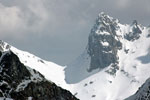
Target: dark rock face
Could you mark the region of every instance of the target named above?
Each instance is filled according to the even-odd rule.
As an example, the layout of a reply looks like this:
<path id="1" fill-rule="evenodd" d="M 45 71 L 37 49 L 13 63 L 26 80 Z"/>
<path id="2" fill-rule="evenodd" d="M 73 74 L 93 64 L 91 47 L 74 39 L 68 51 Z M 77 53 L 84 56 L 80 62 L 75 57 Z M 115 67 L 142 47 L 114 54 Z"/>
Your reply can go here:
<path id="1" fill-rule="evenodd" d="M 4 51 L 4 49 L 8 49 L 6 50 L 10 49 L 11 46 L 1 40 L 0 41 L 0 51 Z"/>
<path id="2" fill-rule="evenodd" d="M 150 78 L 148 79 L 147 80 L 139 89 L 135 94 L 130 97 L 124 100 L 150 100 Z"/>
<path id="3" fill-rule="evenodd" d="M 38 72 L 32 69 L 30 70 L 20 62 L 18 57 L 12 52 L 11 51 L 8 51 L 4 52 L 0 52 L 1 56 L 0 61 L 0 97 L 9 98 L 11 98 L 15 100 L 28 100 L 29 97 L 33 99 L 31 100 L 78 100 L 78 99 L 74 97 L 71 93 L 57 86 L 53 83 L 48 81 Z M 34 74 L 38 75 L 38 78 L 34 78 Z M 33 73 L 30 72 L 32 71 Z"/>
<path id="4" fill-rule="evenodd" d="M 20 100 L 21 97 L 23 99 L 21 100 L 25 100 L 29 97 L 32 97 L 32 100 L 78 100 L 72 95 L 71 94 L 71 93 L 66 90 L 64 90 L 59 87 L 58 87 L 53 83 L 51 83 L 47 81 L 44 81 L 36 83 L 33 82 L 29 83 L 27 87 L 22 91 L 19 92 L 15 92 L 15 91 L 11 93 L 11 97 L 15 99 L 16 100 Z"/>
<path id="5" fill-rule="evenodd" d="M 117 62 L 118 64 L 118 60 L 117 51 L 122 48 L 122 45 L 118 38 L 118 35 L 116 34 L 116 30 L 119 28 L 117 24 L 118 24 L 118 20 L 111 18 L 103 13 L 101 13 L 101 14 L 96 21 L 96 23 L 92 29 L 90 35 L 89 34 L 88 45 L 88 54 L 90 55 L 91 59 L 90 68 L 88 70 L 89 72 L 93 70 L 98 68 L 101 69 L 106 67 L 110 65 L 111 64 L 113 64 L 114 72 L 113 73 L 118 69 Z M 104 43 L 107 43 L 107 45 L 104 45 Z"/>
<path id="6" fill-rule="evenodd" d="M 130 41 L 132 41 L 136 40 L 140 38 L 140 35 L 142 32 L 140 29 L 136 20 L 134 20 L 132 24 L 132 31 L 128 33 L 130 34 L 125 35 L 125 38 Z"/>

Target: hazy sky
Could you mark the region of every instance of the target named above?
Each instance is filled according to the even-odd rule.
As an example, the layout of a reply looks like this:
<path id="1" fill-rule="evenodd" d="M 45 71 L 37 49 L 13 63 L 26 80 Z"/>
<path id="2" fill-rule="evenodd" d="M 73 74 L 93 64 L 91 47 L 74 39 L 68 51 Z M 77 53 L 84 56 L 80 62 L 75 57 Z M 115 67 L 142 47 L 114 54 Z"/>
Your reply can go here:
<path id="1" fill-rule="evenodd" d="M 111 16 L 119 19 L 123 23 L 131 23 L 135 18 L 140 23 L 147 26 L 150 25 L 150 0 L 0 0 L 0 39 L 1 39 L 18 48 L 22 50 L 28 51 L 42 58 L 56 63 L 61 65 L 65 65 L 73 60 L 83 52 L 87 44 L 88 36 L 98 14 L 102 11 Z"/>

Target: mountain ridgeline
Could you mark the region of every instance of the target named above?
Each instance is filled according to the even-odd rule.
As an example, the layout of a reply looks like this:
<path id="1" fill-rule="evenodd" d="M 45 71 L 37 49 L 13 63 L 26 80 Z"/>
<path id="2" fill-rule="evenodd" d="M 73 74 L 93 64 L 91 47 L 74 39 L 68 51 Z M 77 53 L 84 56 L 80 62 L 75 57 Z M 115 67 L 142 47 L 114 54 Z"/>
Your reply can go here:
<path id="1" fill-rule="evenodd" d="M 4 51 L 5 45 L 5 43 L 1 41 L 0 44 L 1 51 L 0 52 L 0 98 L 2 98 L 2 100 L 10 99 L 17 100 L 78 100 L 77 98 L 73 96 L 70 92 L 59 87 L 52 82 L 47 80 L 44 76 L 37 71 L 26 66 L 22 63 L 20 61 L 18 57 L 10 50 Z M 5 49 L 9 49 L 10 45 L 6 45 L 7 48 Z"/>

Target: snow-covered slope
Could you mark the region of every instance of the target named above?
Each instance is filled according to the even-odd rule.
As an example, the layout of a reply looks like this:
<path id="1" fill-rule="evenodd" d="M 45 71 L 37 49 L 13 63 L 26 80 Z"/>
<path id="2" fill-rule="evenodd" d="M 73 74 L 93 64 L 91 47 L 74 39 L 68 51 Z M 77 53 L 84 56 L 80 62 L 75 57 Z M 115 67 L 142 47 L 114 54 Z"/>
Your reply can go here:
<path id="1" fill-rule="evenodd" d="M 1 51 L 6 51 L 10 50 L 18 56 L 20 60 L 24 65 L 29 67 L 38 71 L 43 75 L 49 80 L 54 82 L 55 83 L 59 86 L 64 87 L 62 88 L 67 88 L 66 83 L 64 79 L 65 79 L 64 73 L 64 69 L 65 67 L 58 65 L 52 62 L 50 62 L 43 60 L 40 58 L 36 56 L 25 51 L 20 50 L 2 41 L 0 41 L 0 47 Z"/>
<path id="2" fill-rule="evenodd" d="M 73 96 L 70 92 L 59 87 L 54 83 L 49 81 L 41 74 L 37 71 L 33 69 L 26 66 L 20 62 L 20 60 L 16 54 L 15 54 L 10 50 L 6 51 L 0 51 L 0 98 L 1 96 L 0 100 L 12 100 L 10 99 L 17 100 L 79 100 Z"/>
<path id="3" fill-rule="evenodd" d="M 126 99 L 127 100 L 150 100 L 150 77 L 149 80 L 148 78 L 144 84 L 143 84 L 135 94 Z"/>
<path id="4" fill-rule="evenodd" d="M 115 19 L 109 16 L 104 13 L 100 13 L 95 24 L 91 30 L 88 40 L 88 44 L 83 54 L 79 56 L 76 60 L 69 64 L 65 67 L 60 66 L 51 62 L 46 61 L 27 52 L 19 50 L 12 46 L 10 46 L 6 43 L 1 41 L 0 44 L 0 50 L 6 51 L 10 49 L 18 56 L 22 63 L 38 71 L 42 74 L 49 80 L 64 88 L 69 90 L 81 100 L 122 100 L 129 97 L 137 92 L 138 88 L 150 77 L 150 36 L 150 27 L 145 27 L 137 23 L 137 21 L 133 21 L 133 23 L 129 25 L 125 24 L 121 24 L 118 19 Z M 133 98 L 129 100 L 134 100 Z"/>
<path id="5" fill-rule="evenodd" d="M 136 20 L 130 25 L 120 23 L 119 20 L 113 18 L 109 16 L 102 12 L 98 17 L 95 24 L 90 33 L 87 47 L 83 54 L 68 66 L 65 70 L 66 77 L 66 81 L 70 84 L 74 84 L 74 89 L 72 90 L 76 95 L 76 96 L 82 100 L 122 100 L 130 96 L 135 93 L 138 89 L 150 76 L 150 39 L 150 28 L 139 25 Z"/>

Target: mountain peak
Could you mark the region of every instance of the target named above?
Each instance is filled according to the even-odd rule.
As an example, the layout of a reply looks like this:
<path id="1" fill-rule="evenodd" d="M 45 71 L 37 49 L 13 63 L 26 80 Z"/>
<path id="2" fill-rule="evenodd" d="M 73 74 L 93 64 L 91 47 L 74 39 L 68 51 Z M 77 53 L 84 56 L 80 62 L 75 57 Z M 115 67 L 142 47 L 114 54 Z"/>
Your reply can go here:
<path id="1" fill-rule="evenodd" d="M 114 18 L 108 15 L 104 12 L 101 12 L 98 16 L 98 22 L 103 22 L 101 23 L 108 25 L 106 24 L 114 23 L 118 23 L 120 21 L 118 19 L 114 19 Z"/>
<path id="2" fill-rule="evenodd" d="M 8 51 L 9 50 L 11 46 L 3 41 L 4 40 L 0 40 L 0 52 Z"/>
<path id="3" fill-rule="evenodd" d="M 105 17 L 109 18 L 113 18 L 111 17 L 104 12 L 100 12 L 102 13 L 99 13 L 98 17 L 100 17 L 107 18 Z"/>
<path id="4" fill-rule="evenodd" d="M 115 66 L 115 68 L 110 72 L 115 73 L 116 71 L 117 68 L 118 70 L 117 61 L 118 63 L 117 51 L 122 48 L 122 44 L 121 43 L 119 39 L 118 41 L 118 36 L 117 31 L 119 28 L 118 19 L 113 19 L 115 18 L 111 17 L 103 12 L 102 12 L 98 15 L 98 19 L 96 20 L 96 24 L 94 26 L 91 31 L 91 33 L 89 37 L 88 44 L 88 54 L 90 55 L 91 59 L 90 67 L 89 67 L 88 71 L 90 72 L 98 68 L 101 69 L 102 69 L 112 64 L 112 66 Z"/>
<path id="5" fill-rule="evenodd" d="M 136 25 L 137 27 L 138 23 L 137 20 L 133 20 L 132 25 Z"/>

